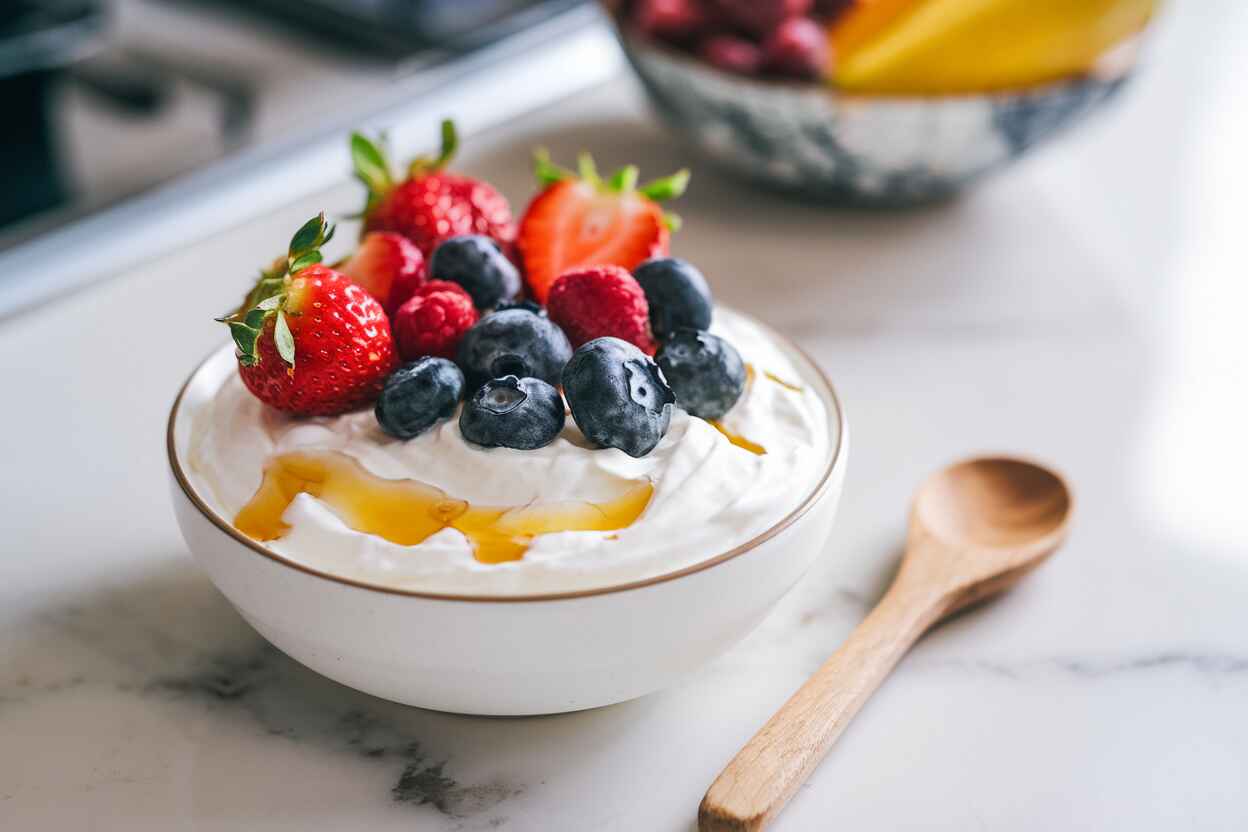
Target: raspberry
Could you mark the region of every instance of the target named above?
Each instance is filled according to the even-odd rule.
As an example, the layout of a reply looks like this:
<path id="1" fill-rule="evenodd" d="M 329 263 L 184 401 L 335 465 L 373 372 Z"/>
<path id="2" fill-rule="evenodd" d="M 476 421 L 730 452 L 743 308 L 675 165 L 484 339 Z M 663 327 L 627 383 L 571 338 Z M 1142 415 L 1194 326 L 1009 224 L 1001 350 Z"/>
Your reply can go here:
<path id="1" fill-rule="evenodd" d="M 467 298 L 471 301 L 471 296 L 460 284 L 450 281 L 436 280 L 428 280 L 414 291 L 411 297 L 418 297 L 437 292 L 449 292 Z"/>
<path id="2" fill-rule="evenodd" d="M 406 363 L 425 356 L 433 356 L 453 359 L 460 339 L 477 321 L 478 315 L 470 297 L 461 289 L 456 290 L 431 288 L 433 281 L 418 289 L 416 294 L 398 309 L 392 322 L 392 330 L 400 355 Z"/>
<path id="3" fill-rule="evenodd" d="M 554 282 L 549 296 L 548 309 L 551 319 L 561 327 L 575 348 L 601 336 L 614 336 L 630 343 L 652 356 L 656 348 L 649 326 L 649 307 L 641 286 L 626 270 L 617 266 L 594 266 L 564 273 Z"/>

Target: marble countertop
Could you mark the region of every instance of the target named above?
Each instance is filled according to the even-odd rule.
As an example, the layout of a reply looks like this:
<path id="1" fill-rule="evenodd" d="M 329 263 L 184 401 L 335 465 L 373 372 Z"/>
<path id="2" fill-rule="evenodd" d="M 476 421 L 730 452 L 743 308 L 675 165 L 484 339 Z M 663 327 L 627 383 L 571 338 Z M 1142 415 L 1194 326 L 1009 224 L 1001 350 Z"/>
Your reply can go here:
<path id="1" fill-rule="evenodd" d="M 697 165 L 677 251 L 703 265 L 721 298 L 789 332 L 827 368 L 846 402 L 855 440 L 839 525 L 824 556 L 756 633 L 677 687 L 621 706 L 534 720 L 456 717 L 388 704 L 317 677 L 266 645 L 225 602 L 186 554 L 166 494 L 163 430 L 168 403 L 193 362 L 223 340 L 210 314 L 231 304 L 244 281 L 312 210 L 353 211 L 360 194 L 348 183 L 264 215 L 0 325 L 0 377 L 5 381 L 0 460 L 0 830 L 691 830 L 699 797 L 722 765 L 861 618 L 897 564 L 909 494 L 928 470 L 978 450 L 1022 450 L 1062 466 L 1077 489 L 1080 508 L 1070 544 L 1012 594 L 938 628 L 899 666 L 774 827 L 778 829 L 1245 829 L 1248 819 L 1248 536 L 1241 521 L 1248 412 L 1248 296 L 1242 238 L 1248 210 L 1248 115 L 1242 105 L 1248 7 L 1222 0 L 1173 4 L 1158 30 L 1144 74 L 1111 113 L 956 202 L 904 215 L 834 212 L 754 192 Z M 690 161 L 649 120 L 633 82 L 625 78 L 472 138 L 465 166 L 493 178 L 518 202 L 528 194 L 527 149 L 543 142 L 560 158 L 591 147 L 604 165 L 632 159 L 656 175 Z"/>

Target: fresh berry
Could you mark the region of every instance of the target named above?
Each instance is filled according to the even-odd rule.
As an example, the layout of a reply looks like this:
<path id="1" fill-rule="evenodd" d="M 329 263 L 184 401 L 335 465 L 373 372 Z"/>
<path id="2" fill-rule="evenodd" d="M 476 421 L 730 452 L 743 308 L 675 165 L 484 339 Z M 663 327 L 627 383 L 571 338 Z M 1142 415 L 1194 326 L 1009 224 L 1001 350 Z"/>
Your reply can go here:
<path id="1" fill-rule="evenodd" d="M 406 178 L 395 182 L 386 155 L 378 144 L 358 133 L 351 136 L 351 150 L 356 177 L 369 189 L 364 215 L 364 231 L 395 231 L 411 240 L 428 259 L 439 242 L 453 236 L 465 234 L 483 234 L 508 247 L 516 235 L 509 204 L 492 186 L 472 178 L 443 171 L 455 153 L 457 139 L 453 123 L 448 120 L 442 123 L 442 149 L 437 159 L 419 158 L 410 164 Z"/>
<path id="2" fill-rule="evenodd" d="M 264 403 L 295 415 L 332 416 L 372 403 L 397 361 L 385 310 L 367 291 L 342 274 L 320 264 L 320 248 L 334 232 L 322 213 L 305 224 L 292 238 L 287 255 L 264 272 L 237 312 L 224 318 L 235 342 L 240 375 L 247 388 Z"/>
<path id="3" fill-rule="evenodd" d="M 617 266 L 592 266 L 567 272 L 556 280 L 550 291 L 548 306 L 550 316 L 566 333 L 574 348 L 598 337 L 611 336 L 630 342 L 649 355 L 653 355 L 656 346 L 650 332 L 648 307 L 645 295 L 637 281 L 625 270 Z"/>
<path id="4" fill-rule="evenodd" d="M 739 399 L 744 389 L 747 375 L 744 363 L 736 349 L 724 339 L 706 332 L 691 330 L 680 330 L 672 335 L 659 350 L 656 359 L 675 394 L 677 405 L 692 415 L 708 419 L 721 419 Z"/>
<path id="5" fill-rule="evenodd" d="M 821 26 L 810 18 L 796 17 L 784 21 L 770 34 L 763 44 L 764 66 L 768 71 L 785 76 L 804 79 L 815 79 L 822 76 L 829 64 L 830 50 L 826 34 Z"/>
<path id="6" fill-rule="evenodd" d="M 591 341 L 577 349 L 561 374 L 564 392 L 576 424 L 588 440 L 598 446 L 618 448 L 634 458 L 646 455 L 659 443 L 669 427 L 674 394 L 665 382 L 656 364 L 634 345 L 613 337 L 603 337 Z"/>
<path id="7" fill-rule="evenodd" d="M 463 437 L 471 442 L 488 447 L 500 446 L 522 450 L 532 450 L 550 444 L 563 429 L 566 417 L 563 400 L 555 387 L 540 379 L 509 375 L 485 382 L 465 404 L 460 416 L 459 425 Z"/>
<path id="8" fill-rule="evenodd" d="M 711 20 L 700 0 L 640 0 L 633 9 L 633 22 L 641 32 L 653 37 L 679 42 L 686 41 L 702 33 L 711 24 Z"/>
<path id="9" fill-rule="evenodd" d="M 483 317 L 461 340 L 456 358 L 472 390 L 489 380 L 507 375 L 537 378 L 557 386 L 563 368 L 572 354 L 572 348 L 564 332 L 541 310 L 514 307 L 493 312 Z"/>
<path id="10" fill-rule="evenodd" d="M 440 357 L 424 357 L 393 372 L 386 381 L 375 407 L 376 420 L 385 432 L 399 439 L 409 439 L 426 431 L 438 422 L 452 416 L 463 394 L 465 383 L 463 374 L 453 362 Z"/>
<path id="11" fill-rule="evenodd" d="M 454 282 L 466 288 L 479 310 L 493 309 L 501 302 L 513 300 L 521 291 L 521 280 L 518 270 L 492 238 L 480 235 L 460 235 L 445 240 L 434 250 L 430 263 L 430 275 L 436 279 Z"/>
<path id="12" fill-rule="evenodd" d="M 537 314 L 544 314 L 545 310 L 541 305 L 533 301 L 527 300 L 520 300 L 506 301 L 499 304 L 495 311 L 501 311 L 509 309 L 522 309 Z"/>
<path id="13" fill-rule="evenodd" d="M 605 180 L 600 178 L 590 156 L 581 154 L 578 174 L 553 165 L 543 152 L 536 158 L 536 175 L 544 188 L 530 204 L 520 222 L 516 245 L 532 298 L 545 304 L 554 281 L 567 270 L 590 265 L 616 265 L 629 270 L 650 257 L 668 254 L 670 230 L 679 219 L 663 212 L 659 203 L 679 196 L 685 189 L 690 174 L 686 171 L 637 187 L 638 169 L 632 165 L 621 169 Z"/>
<path id="14" fill-rule="evenodd" d="M 436 356 L 453 360 L 461 338 L 478 321 L 478 313 L 470 298 L 463 291 L 443 290 L 420 292 L 411 298 L 397 310 L 391 323 L 399 354 L 404 361 L 412 361 L 425 356 Z"/>
<path id="15" fill-rule="evenodd" d="M 713 0 L 714 5 L 725 21 L 755 36 L 765 36 L 787 19 L 808 14 L 813 6 L 812 0 Z"/>
<path id="16" fill-rule="evenodd" d="M 728 72 L 750 76 L 756 75 L 761 71 L 763 63 L 763 54 L 759 46 L 743 37 L 727 34 L 721 34 L 705 38 L 699 49 L 700 56 L 710 64 Z"/>
<path id="17" fill-rule="evenodd" d="M 648 305 L 651 329 L 655 336 L 661 340 L 680 328 L 709 329 L 712 318 L 712 298 L 708 284 L 701 272 L 689 262 L 676 258 L 656 258 L 641 264 L 634 273 L 634 277 L 644 291 Z"/>
<path id="18" fill-rule="evenodd" d="M 448 292 L 462 297 L 471 302 L 472 298 L 468 293 L 460 284 L 444 280 L 428 280 L 414 291 L 412 297 L 422 296 L 436 292 Z"/>
<path id="19" fill-rule="evenodd" d="M 380 302 L 388 315 L 393 316 L 395 310 L 415 292 L 426 280 L 425 260 L 420 250 L 402 235 L 392 232 L 369 232 L 364 235 L 356 252 L 339 266 L 339 270 L 367 291 Z"/>

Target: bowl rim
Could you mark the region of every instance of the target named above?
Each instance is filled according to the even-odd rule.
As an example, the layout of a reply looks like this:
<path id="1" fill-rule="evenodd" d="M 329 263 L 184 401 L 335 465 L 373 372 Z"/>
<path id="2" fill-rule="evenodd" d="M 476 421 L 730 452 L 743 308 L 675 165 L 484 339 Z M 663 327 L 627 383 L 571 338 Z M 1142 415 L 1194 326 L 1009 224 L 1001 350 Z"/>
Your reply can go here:
<path id="1" fill-rule="evenodd" d="M 218 346 L 197 363 L 181 386 L 171 406 L 166 427 L 166 449 L 169 465 L 175 481 L 194 509 L 231 540 L 279 565 L 338 584 L 388 595 L 428 600 L 479 603 L 527 603 L 570 600 L 636 590 L 672 581 L 712 568 L 751 551 L 792 526 L 818 503 L 833 481 L 833 475 L 844 462 L 847 424 L 844 406 L 826 373 L 808 353 L 792 341 L 755 318 L 733 309 L 735 313 L 761 329 L 784 348 L 800 357 L 826 391 L 832 409 L 827 418 L 836 420 L 836 436 L 825 469 L 815 484 L 795 508 L 779 520 L 746 541 L 728 550 L 680 568 L 645 578 L 605 586 L 559 592 L 516 595 L 485 595 L 427 592 L 383 585 L 335 574 L 291 559 L 244 535 L 203 501 L 183 469 L 175 440 L 178 415 L 187 391 L 203 369 L 228 347 L 228 343 Z"/>
<path id="2" fill-rule="evenodd" d="M 870 93 L 846 91 L 834 86 L 808 81 L 763 76 L 757 77 L 736 74 L 710 64 L 689 53 L 645 35 L 632 24 L 608 11 L 619 42 L 627 56 L 636 51 L 648 51 L 682 67 L 684 71 L 703 72 L 726 82 L 752 86 L 760 90 L 783 91 L 798 94 L 821 94 L 829 99 L 847 103 L 864 102 L 899 104 L 950 104 L 975 100 L 1031 97 L 1056 94 L 1096 83 L 1103 84 L 1130 76 L 1148 27 L 1114 45 L 1101 55 L 1089 69 L 1083 72 L 1021 86 L 986 90 L 926 94 L 914 93 Z"/>

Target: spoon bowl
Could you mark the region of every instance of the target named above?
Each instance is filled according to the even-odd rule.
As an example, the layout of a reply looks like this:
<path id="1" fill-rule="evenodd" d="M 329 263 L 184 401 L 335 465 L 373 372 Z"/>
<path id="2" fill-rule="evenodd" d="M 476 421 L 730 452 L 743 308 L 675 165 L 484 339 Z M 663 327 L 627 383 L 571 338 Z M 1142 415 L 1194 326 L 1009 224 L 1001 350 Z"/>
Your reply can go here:
<path id="1" fill-rule="evenodd" d="M 920 488 L 914 507 L 916 520 L 937 539 L 949 545 L 963 545 L 997 549 L 1040 543 L 1063 531 L 1069 516 L 1071 505 L 1070 491 L 1061 478 L 1049 469 L 1020 459 L 1003 457 L 973 459 L 953 465 L 934 474 Z"/>

